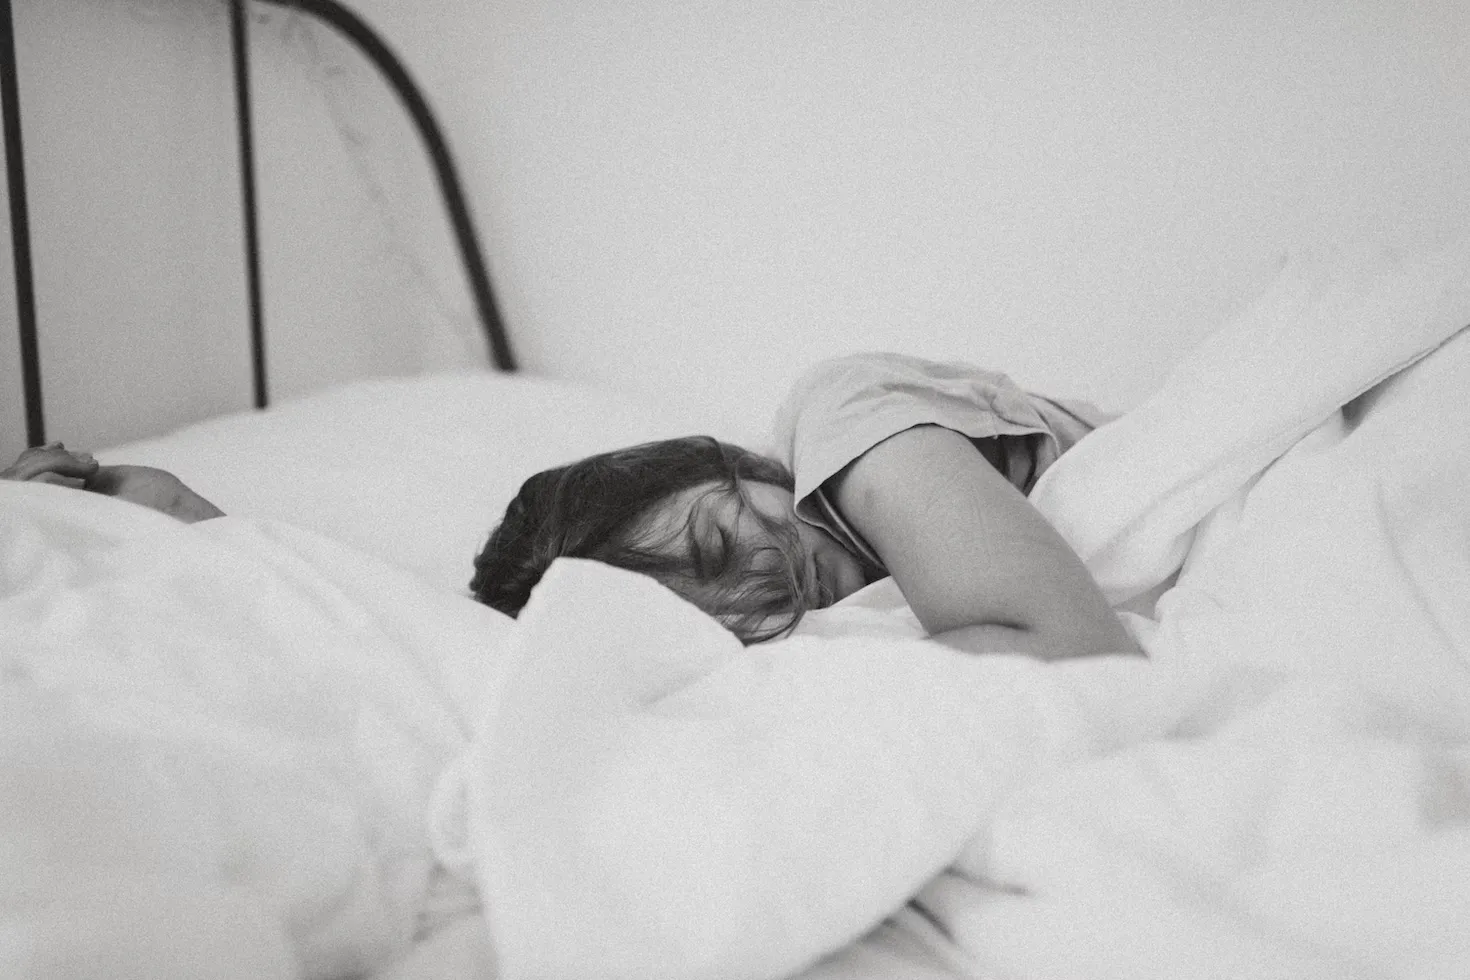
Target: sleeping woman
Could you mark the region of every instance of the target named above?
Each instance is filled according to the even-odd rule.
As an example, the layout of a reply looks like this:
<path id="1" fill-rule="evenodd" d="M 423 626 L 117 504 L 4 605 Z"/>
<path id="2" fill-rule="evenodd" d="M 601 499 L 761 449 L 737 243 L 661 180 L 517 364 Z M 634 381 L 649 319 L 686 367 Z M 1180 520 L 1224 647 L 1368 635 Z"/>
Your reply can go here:
<path id="1" fill-rule="evenodd" d="M 762 455 L 706 437 L 666 440 L 606 453 L 539 473 L 525 482 L 478 557 L 471 590 L 480 601 L 515 616 L 554 558 L 590 558 L 652 576 L 722 622 L 748 644 L 787 634 L 807 611 L 829 605 L 890 574 L 931 638 L 966 652 L 1019 652 L 1045 659 L 1140 651 L 1077 556 L 1025 497 L 1045 469 L 1100 421 L 1094 408 L 1026 393 L 1003 375 L 956 363 L 939 363 L 891 354 L 863 354 L 822 363 L 802 376 L 777 413 L 773 455 Z"/>

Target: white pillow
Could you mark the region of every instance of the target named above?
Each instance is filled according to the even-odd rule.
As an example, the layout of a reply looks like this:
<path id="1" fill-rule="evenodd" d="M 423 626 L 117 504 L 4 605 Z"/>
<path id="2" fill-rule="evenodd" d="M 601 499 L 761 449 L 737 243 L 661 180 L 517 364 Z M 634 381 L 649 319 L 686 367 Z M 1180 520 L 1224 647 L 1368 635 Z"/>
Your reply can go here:
<path id="1" fill-rule="evenodd" d="M 697 422 L 648 402 L 594 388 L 520 375 L 471 373 L 360 381 L 257 412 L 220 417 L 161 438 L 116 447 L 98 454 L 102 462 L 150 465 L 169 470 L 230 515 L 277 518 L 337 539 L 408 570 L 434 584 L 463 592 L 471 576 L 473 558 L 522 482 L 537 471 L 607 449 L 700 431 Z"/>

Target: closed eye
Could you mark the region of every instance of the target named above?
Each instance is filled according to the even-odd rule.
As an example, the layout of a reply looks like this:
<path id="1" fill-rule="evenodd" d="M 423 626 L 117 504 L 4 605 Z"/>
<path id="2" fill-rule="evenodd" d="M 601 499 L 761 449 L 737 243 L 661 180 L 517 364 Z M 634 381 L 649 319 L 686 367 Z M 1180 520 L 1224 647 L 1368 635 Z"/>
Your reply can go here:
<path id="1" fill-rule="evenodd" d="M 712 536 L 700 528 L 699 523 L 692 521 L 686 531 L 689 553 L 696 573 L 701 580 L 709 581 L 719 577 L 727 569 L 734 543 L 733 537 L 728 530 L 718 523 L 714 523 Z M 710 537 L 715 539 L 706 543 L 705 539 Z"/>
<path id="2" fill-rule="evenodd" d="M 722 575 L 727 571 L 733 550 L 734 542 L 733 537 L 723 525 L 715 524 L 716 540 L 707 550 L 708 570 L 709 578 L 715 578 Z"/>

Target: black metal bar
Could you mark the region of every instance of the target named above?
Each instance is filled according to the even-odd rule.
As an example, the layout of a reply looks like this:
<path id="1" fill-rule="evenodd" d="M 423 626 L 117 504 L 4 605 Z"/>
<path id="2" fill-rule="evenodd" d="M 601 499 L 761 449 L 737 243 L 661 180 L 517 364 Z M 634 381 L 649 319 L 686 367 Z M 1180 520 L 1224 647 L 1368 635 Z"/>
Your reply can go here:
<path id="1" fill-rule="evenodd" d="M 412 118 L 430 156 L 467 276 L 482 328 L 488 341 L 495 366 L 502 371 L 515 371 L 516 367 L 507 332 L 497 306 L 482 252 L 462 187 L 446 141 L 426 99 L 398 57 L 366 22 L 336 0 L 261 0 L 270 3 L 303 11 L 332 26 L 356 44 L 388 80 Z"/>
<path id="2" fill-rule="evenodd" d="M 423 94 L 395 54 L 363 20 L 335 0 L 261 0 L 307 13 L 337 29 L 357 46 L 386 77 L 413 120 L 430 157 L 482 326 L 496 367 L 503 371 L 516 371 L 516 363 L 494 293 L 463 189 L 445 138 Z M 0 108 L 3 118 L 19 337 L 28 444 L 39 445 L 46 441 L 30 230 L 26 189 L 12 0 L 0 0 Z M 247 279 L 255 405 L 263 408 L 268 400 L 250 80 L 248 23 L 245 14 L 245 0 L 230 0 Z"/>
<path id="3" fill-rule="evenodd" d="M 0 112 L 3 116 L 4 144 L 6 160 L 22 382 L 24 394 L 28 445 L 35 446 L 46 442 L 28 208 L 27 204 L 17 59 L 11 0 L 0 0 Z"/>
<path id="4" fill-rule="evenodd" d="M 251 93 L 248 26 L 244 0 L 231 0 L 231 37 L 233 57 L 244 236 L 254 402 L 256 409 L 265 408 L 269 402 L 259 247 L 255 160 Z"/>

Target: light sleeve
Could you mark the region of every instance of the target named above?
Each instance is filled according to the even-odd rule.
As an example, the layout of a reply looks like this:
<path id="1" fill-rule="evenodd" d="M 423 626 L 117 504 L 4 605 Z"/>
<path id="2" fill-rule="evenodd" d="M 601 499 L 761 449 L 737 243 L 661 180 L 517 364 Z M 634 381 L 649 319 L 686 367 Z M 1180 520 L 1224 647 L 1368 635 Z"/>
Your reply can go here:
<path id="1" fill-rule="evenodd" d="M 1004 458 L 1004 474 L 1025 493 L 1056 458 L 1104 419 L 1101 413 L 1085 403 L 1056 401 L 1027 393 L 1004 374 L 959 362 L 937 362 L 899 354 L 865 353 L 822 361 L 801 375 L 776 414 L 771 440 L 776 454 L 794 473 L 797 516 L 827 531 L 871 561 L 875 556 L 852 533 L 820 491 L 824 483 L 875 445 L 898 433 L 919 425 L 939 425 L 976 440 L 999 439 Z"/>

